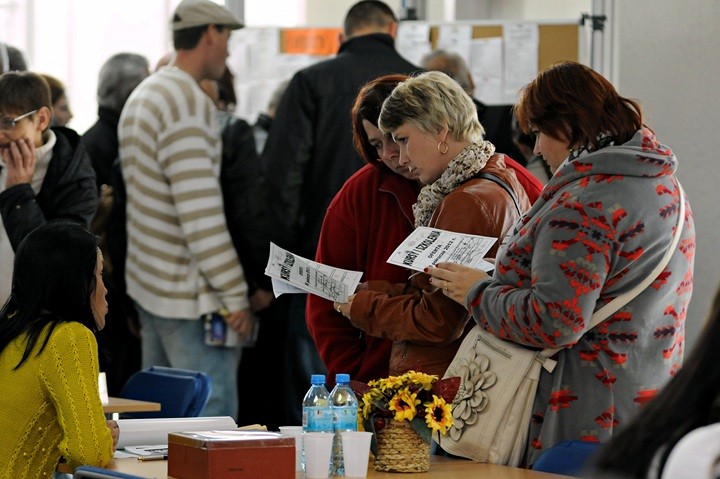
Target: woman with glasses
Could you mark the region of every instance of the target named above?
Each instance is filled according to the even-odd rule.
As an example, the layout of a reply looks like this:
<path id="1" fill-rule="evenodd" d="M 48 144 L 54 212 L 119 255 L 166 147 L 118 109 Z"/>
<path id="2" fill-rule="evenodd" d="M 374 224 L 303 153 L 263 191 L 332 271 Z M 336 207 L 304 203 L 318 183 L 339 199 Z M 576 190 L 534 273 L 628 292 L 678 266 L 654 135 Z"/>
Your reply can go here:
<path id="1" fill-rule="evenodd" d="M 49 128 L 52 116 L 50 93 L 47 83 L 37 74 L 29 72 L 9 72 L 0 76 L 0 213 L 2 220 L 0 231 L 0 302 L 4 302 L 10 294 L 10 276 L 15 249 L 29 232 L 51 220 L 66 219 L 87 226 L 97 207 L 98 200 L 92 166 L 78 135 L 72 130 L 61 127 Z"/>

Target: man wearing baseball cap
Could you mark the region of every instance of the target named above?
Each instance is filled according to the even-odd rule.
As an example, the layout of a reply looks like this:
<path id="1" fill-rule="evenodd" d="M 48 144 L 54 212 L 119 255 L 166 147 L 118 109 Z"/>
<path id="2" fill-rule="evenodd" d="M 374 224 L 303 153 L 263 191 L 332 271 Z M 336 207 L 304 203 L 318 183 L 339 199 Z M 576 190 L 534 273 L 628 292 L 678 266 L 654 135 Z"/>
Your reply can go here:
<path id="1" fill-rule="evenodd" d="M 214 105 L 197 83 L 203 79 L 218 80 L 225 72 L 230 32 L 244 26 L 231 11 L 209 0 L 183 0 L 177 7 L 170 22 L 176 53 L 174 63 L 150 76 L 136 88 L 123 109 L 119 125 L 120 157 L 127 195 L 127 255 L 126 270 L 127 292 L 136 304 L 141 323 L 143 367 L 155 365 L 203 371 L 212 377 L 212 393 L 202 415 L 236 417 L 237 402 L 236 374 L 241 349 L 230 341 L 218 346 L 216 337 L 206 343 L 204 325 L 200 317 L 226 309 L 227 336 L 231 337 L 235 331 L 241 339 L 248 336 L 252 329 L 246 282 L 226 224 L 219 178 L 221 143 Z"/>

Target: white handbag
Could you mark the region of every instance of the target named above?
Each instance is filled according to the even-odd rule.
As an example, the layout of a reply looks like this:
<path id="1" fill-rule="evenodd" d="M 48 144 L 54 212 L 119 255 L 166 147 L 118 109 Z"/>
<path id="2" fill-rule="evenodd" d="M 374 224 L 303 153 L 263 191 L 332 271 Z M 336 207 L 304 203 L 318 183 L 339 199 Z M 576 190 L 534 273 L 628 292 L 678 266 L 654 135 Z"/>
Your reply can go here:
<path id="1" fill-rule="evenodd" d="M 517 344 L 500 339 L 476 325 L 465 338 L 445 374 L 445 378 L 457 376 L 461 379 L 460 387 L 453 402 L 453 415 L 454 423 L 448 434 L 441 439 L 440 446 L 449 453 L 482 462 L 514 466 L 520 466 L 525 456 L 533 404 L 542 367 L 552 373 L 556 363 L 551 357 L 561 349 L 532 350 Z M 588 330 L 592 329 L 622 307 L 652 283 L 667 265 L 678 244 L 681 235 L 685 210 L 683 192 L 680 188 L 680 204 L 678 224 L 671 245 L 660 262 L 644 281 L 628 292 L 615 298 L 593 314 Z"/>

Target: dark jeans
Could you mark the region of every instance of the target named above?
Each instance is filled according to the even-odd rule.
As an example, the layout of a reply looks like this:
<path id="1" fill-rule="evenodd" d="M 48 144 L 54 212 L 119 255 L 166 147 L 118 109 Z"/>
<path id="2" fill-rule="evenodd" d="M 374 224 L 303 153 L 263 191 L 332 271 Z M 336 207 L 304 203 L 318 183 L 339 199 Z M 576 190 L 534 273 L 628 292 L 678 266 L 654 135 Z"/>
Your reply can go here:
<path id="1" fill-rule="evenodd" d="M 306 294 L 293 294 L 290 303 L 288 331 L 285 343 L 286 356 L 285 361 L 285 403 L 288 425 L 302 425 L 302 401 L 310 385 L 310 375 L 315 374 L 327 374 L 327 370 L 320 357 L 314 342 L 307 328 L 305 317 Z M 326 387 L 330 391 L 335 383 L 334 378 L 326 378 Z"/>

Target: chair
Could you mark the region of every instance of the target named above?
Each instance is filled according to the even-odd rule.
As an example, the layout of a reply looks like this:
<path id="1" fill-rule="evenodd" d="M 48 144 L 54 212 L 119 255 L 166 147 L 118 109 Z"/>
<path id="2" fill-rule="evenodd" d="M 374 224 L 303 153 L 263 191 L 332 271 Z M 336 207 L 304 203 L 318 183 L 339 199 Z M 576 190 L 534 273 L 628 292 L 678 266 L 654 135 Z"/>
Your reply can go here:
<path id="1" fill-rule="evenodd" d="M 540 455 L 531 470 L 534 470 L 570 476 L 581 477 L 584 472 L 588 472 L 585 469 L 594 453 L 601 447 L 600 443 L 589 442 L 576 440 L 568 440 L 560 443 L 550 448 Z"/>
<path id="2" fill-rule="evenodd" d="M 75 471 L 73 475 L 73 479 L 116 479 L 120 478 L 131 479 L 145 479 L 140 476 L 133 475 L 116 471 L 90 466 L 79 466 Z"/>
<path id="3" fill-rule="evenodd" d="M 136 419 L 151 418 L 196 417 L 200 415 L 207 402 L 212 388 L 210 377 L 203 372 L 155 366 L 151 366 L 132 375 L 123 387 L 120 393 L 121 398 L 158 402 L 161 404 L 161 411 L 151 412 L 124 413 L 121 418 L 131 418 Z"/>

